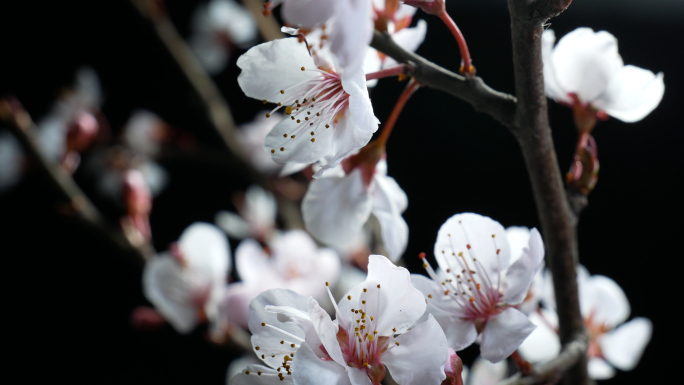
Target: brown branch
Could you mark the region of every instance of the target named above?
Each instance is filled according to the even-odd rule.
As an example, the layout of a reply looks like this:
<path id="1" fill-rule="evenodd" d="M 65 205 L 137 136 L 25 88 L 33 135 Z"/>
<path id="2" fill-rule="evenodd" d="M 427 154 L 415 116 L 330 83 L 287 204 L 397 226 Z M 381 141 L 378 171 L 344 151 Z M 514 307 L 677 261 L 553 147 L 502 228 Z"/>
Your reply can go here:
<path id="1" fill-rule="evenodd" d="M 396 45 L 388 35 L 376 32 L 371 43 L 373 47 L 401 62 L 412 64 L 415 68 L 413 76 L 422 84 L 442 91 L 469 102 L 478 111 L 488 113 L 512 131 L 520 144 L 530 178 L 546 245 L 546 259 L 553 276 L 559 319 L 564 368 L 574 364 L 565 377 L 567 384 L 588 384 L 589 380 L 586 369 L 586 354 L 575 354 L 586 349 L 586 343 L 578 343 L 575 337 L 585 335 L 583 320 L 580 312 L 575 269 L 578 259 L 576 232 L 577 217 L 571 208 L 563 184 L 554 147 L 547 115 L 547 100 L 544 89 L 540 44 L 544 21 L 561 11 L 553 7 L 570 5 L 568 0 L 540 0 L 531 3 L 527 0 L 509 0 L 516 92 L 515 97 L 490 89 L 480 78 L 470 80 L 446 70 Z M 577 203 L 573 194 L 573 206 L 578 214 L 583 206 L 580 196 Z"/>
<path id="2" fill-rule="evenodd" d="M 556 382 L 562 377 L 563 373 L 576 363 L 579 358 L 585 355 L 588 347 L 588 338 L 586 334 L 577 334 L 573 340 L 566 344 L 558 356 L 551 361 L 534 366 L 532 374 L 528 376 L 523 376 L 519 373 L 498 383 L 498 385 L 524 385 L 543 384 L 551 382 Z"/>
<path id="3" fill-rule="evenodd" d="M 511 23 L 515 85 L 518 102 L 512 130 L 521 147 L 531 182 L 546 246 L 546 260 L 553 277 L 559 322 L 560 341 L 564 349 L 575 340 L 575 336 L 585 334 L 583 320 L 580 310 L 576 276 L 576 266 L 578 262 L 578 253 L 576 235 L 576 218 L 569 205 L 558 164 L 548 120 L 547 99 L 544 90 L 541 53 L 541 36 L 544 28 L 541 21 L 532 17 L 535 2 L 531 7 L 528 0 L 508 0 Z M 586 354 L 580 354 L 573 366 L 565 373 L 564 380 L 566 384 L 589 384 Z"/>
<path id="4" fill-rule="evenodd" d="M 479 77 L 468 79 L 443 68 L 414 53 L 405 50 L 396 44 L 388 34 L 376 31 L 371 42 L 371 46 L 400 62 L 412 65 L 414 69 L 412 76 L 421 84 L 444 92 L 457 97 L 471 104 L 476 111 L 487 113 L 506 126 L 510 126 L 513 122 L 513 118 L 515 111 L 516 98 L 510 95 L 492 89 Z"/>
<path id="5" fill-rule="evenodd" d="M 16 100 L 2 99 L 0 103 L 0 118 L 8 123 L 9 128 L 19 141 L 26 152 L 37 164 L 40 169 L 68 202 L 70 210 L 75 216 L 89 228 L 95 230 L 125 255 L 132 257 L 135 264 L 140 266 L 155 253 L 149 244 L 138 246 L 133 244 L 130 239 L 125 236 L 121 229 L 111 225 L 77 185 L 69 173 L 56 163 L 47 158 L 39 149 L 38 141 L 35 136 L 36 128 L 30 116 Z"/>

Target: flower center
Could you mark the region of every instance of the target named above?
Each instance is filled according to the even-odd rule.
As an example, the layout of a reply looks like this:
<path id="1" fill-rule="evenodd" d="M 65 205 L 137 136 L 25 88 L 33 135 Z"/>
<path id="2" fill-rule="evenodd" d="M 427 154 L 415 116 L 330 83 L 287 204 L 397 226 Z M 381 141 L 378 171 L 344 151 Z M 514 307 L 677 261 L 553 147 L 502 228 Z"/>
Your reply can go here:
<path id="1" fill-rule="evenodd" d="M 427 271 L 430 277 L 436 282 L 440 282 L 444 290 L 443 296 L 456 304 L 458 309 L 457 317 L 474 322 L 480 332 L 484 327 L 489 318 L 500 313 L 507 308 L 507 304 L 500 302 L 503 295 L 501 288 L 501 275 L 497 273 L 496 282 L 489 275 L 483 265 L 476 257 L 475 250 L 467 242 L 465 250 L 456 252 L 453 244 L 451 234 L 447 234 L 451 244 L 451 254 L 446 250 L 440 250 L 447 265 L 442 278 L 441 279 L 425 259 L 425 254 L 421 252 L 420 257 L 424 261 L 423 266 Z M 495 247 L 497 258 L 501 251 L 496 245 L 495 233 L 491 235 Z M 427 298 L 432 299 L 432 293 Z"/>
<path id="2" fill-rule="evenodd" d="M 285 151 L 287 141 L 298 138 L 308 137 L 311 143 L 315 143 L 317 134 L 333 126 L 345 112 L 349 105 L 349 95 L 343 90 L 339 73 L 321 68 L 310 70 L 316 72 L 320 75 L 310 78 L 279 91 L 283 96 L 277 106 L 265 116 L 269 118 L 272 113 L 282 108 L 292 121 L 296 123 L 289 133 L 284 133 L 280 147 L 271 149 L 271 153 L 278 151 Z M 301 71 L 307 71 L 306 67 L 301 67 Z M 264 99 L 264 103 L 269 102 Z"/>

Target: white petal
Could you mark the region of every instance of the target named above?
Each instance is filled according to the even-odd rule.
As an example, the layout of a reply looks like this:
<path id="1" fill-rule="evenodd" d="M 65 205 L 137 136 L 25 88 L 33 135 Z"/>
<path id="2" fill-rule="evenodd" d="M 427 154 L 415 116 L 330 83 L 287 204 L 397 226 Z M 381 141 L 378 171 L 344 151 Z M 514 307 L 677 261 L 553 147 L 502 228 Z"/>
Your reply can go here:
<path id="1" fill-rule="evenodd" d="M 613 76 L 604 94 L 601 98 L 592 103 L 596 108 L 604 110 L 609 115 L 626 122 L 635 122 L 642 119 L 657 107 L 663 97 L 664 91 L 663 74 L 662 72 L 656 75 L 653 72 L 633 66 L 628 65 L 624 67 Z"/>
<path id="2" fill-rule="evenodd" d="M 270 154 L 273 161 L 280 164 L 293 163 L 311 164 L 327 156 L 337 155 L 337 151 L 341 152 L 343 150 L 338 148 L 348 144 L 346 143 L 337 143 L 337 134 L 345 134 L 344 130 L 347 126 L 342 126 L 342 119 L 338 120 L 338 124 L 334 125 L 329 128 L 320 127 L 312 131 L 319 134 L 310 137 L 308 132 L 297 134 L 302 129 L 300 124 L 293 120 L 287 118 L 280 121 L 269 133 L 266 137 L 264 143 L 264 149 Z M 291 138 L 294 132 L 295 138 Z M 310 141 L 315 138 L 315 142 Z"/>
<path id="3" fill-rule="evenodd" d="M 250 228 L 248 223 L 238 215 L 227 211 L 221 211 L 216 214 L 215 219 L 215 223 L 227 233 L 230 237 L 241 239 L 246 238 L 250 236 Z"/>
<path id="4" fill-rule="evenodd" d="M 408 199 L 406 195 L 393 178 L 375 174 L 375 188 L 373 196 L 373 204 L 372 213 L 378 220 L 380 224 L 383 244 L 388 253 L 391 260 L 395 261 L 399 259 L 407 247 L 408 239 L 408 226 L 401 215 L 406 208 Z"/>
<path id="5" fill-rule="evenodd" d="M 195 283 L 191 278 L 171 255 L 163 254 L 148 261 L 145 266 L 143 273 L 143 290 L 147 298 L 172 326 L 180 333 L 190 333 L 198 322 L 197 317 L 198 309 L 192 304 L 193 294 L 196 288 Z"/>
<path id="6" fill-rule="evenodd" d="M 497 222 L 487 217 L 472 213 L 465 213 L 452 216 L 440 227 L 434 249 L 436 259 L 441 268 L 445 270 L 462 265 L 457 255 L 462 251 L 465 256 L 469 254 L 478 260 L 486 269 L 485 273 L 493 279 L 504 272 L 509 264 L 510 252 L 504 228 Z M 501 250 L 498 254 L 497 248 Z"/>
<path id="7" fill-rule="evenodd" d="M 529 318 L 537 327 L 522 343 L 519 347 L 518 350 L 525 359 L 533 363 L 546 362 L 556 357 L 559 353 L 561 348 L 558 334 L 548 326 L 548 323 L 544 321 L 543 317 L 537 313 L 530 313 Z"/>
<path id="8" fill-rule="evenodd" d="M 224 281 L 231 267 L 230 254 L 230 250 L 227 239 L 221 230 L 217 227 L 211 224 L 198 222 L 191 225 L 180 235 L 178 242 L 178 246 L 186 262 L 194 267 L 200 268 L 213 273 L 217 280 Z"/>
<path id="9" fill-rule="evenodd" d="M 492 362 L 498 362 L 511 355 L 532 332 L 536 326 L 521 312 L 513 308 L 508 308 L 501 313 L 489 319 L 482 333 L 482 339 L 480 349 L 482 357 Z"/>
<path id="10" fill-rule="evenodd" d="M 267 311 L 268 306 L 287 306 L 291 309 L 304 312 L 308 311 L 310 299 L 288 290 L 274 289 L 263 292 L 250 303 L 249 328 L 253 334 L 251 339 L 255 354 L 270 367 L 276 368 L 281 366 L 285 355 L 297 351 L 296 347 L 292 348 L 290 344 L 300 345 L 307 334 L 298 324 L 280 322 L 278 314 Z"/>
<path id="11" fill-rule="evenodd" d="M 371 40 L 374 28 L 372 20 L 372 8 L 370 2 L 366 0 L 350 0 L 346 1 L 336 1 L 335 18 L 335 25 L 329 36 L 330 49 L 336 56 L 341 66 L 344 70 L 356 70 L 362 67 L 365 51 Z"/>
<path id="12" fill-rule="evenodd" d="M 382 67 L 382 62 L 379 55 L 378 51 L 370 47 L 366 51 L 366 53 L 363 64 L 363 72 L 367 74 L 379 71 Z M 376 87 L 378 79 L 374 79 L 366 81 L 366 86 L 369 88 Z"/>
<path id="13" fill-rule="evenodd" d="M 235 251 L 236 257 L 236 269 L 243 282 L 252 284 L 256 282 L 271 281 L 275 279 L 280 280 L 273 268 L 269 257 L 266 253 L 261 245 L 256 241 L 252 239 L 246 239 L 239 243 Z"/>
<path id="14" fill-rule="evenodd" d="M 443 369 L 448 354 L 447 341 L 444 333 L 435 319 L 430 315 L 427 321 L 415 327 L 391 341 L 399 343 L 382 355 L 381 360 L 386 365 L 394 379 L 401 384 L 438 384 L 447 377 Z"/>
<path id="15" fill-rule="evenodd" d="M 356 125 L 365 132 L 369 133 L 373 133 L 377 130 L 379 122 L 374 115 L 372 106 L 366 86 L 365 75 L 360 67 L 358 70 L 348 71 L 341 75 L 341 83 L 344 90 L 349 96 L 349 110 Z"/>
<path id="16" fill-rule="evenodd" d="M 649 319 L 638 317 L 620 326 L 616 329 L 599 337 L 599 343 L 603 354 L 607 361 L 614 366 L 623 370 L 632 370 L 637 364 L 641 357 L 646 346 L 651 339 L 652 329 L 652 324 Z"/>
<path id="17" fill-rule="evenodd" d="M 612 378 L 615 374 L 615 370 L 602 359 L 600 358 L 593 358 L 589 360 L 587 368 L 590 378 L 597 380 L 603 380 Z"/>
<path id="18" fill-rule="evenodd" d="M 343 317 L 350 313 L 350 308 L 359 309 L 361 300 L 366 300 L 365 308 L 368 315 L 373 316 L 376 320 L 375 328 L 382 337 L 392 334 L 395 328 L 397 333 L 401 333 L 413 325 L 423 314 L 426 308 L 425 300 L 422 293 L 411 285 L 409 272 L 405 268 L 396 266 L 384 256 L 376 255 L 370 255 L 368 269 L 368 277 L 366 281 L 350 290 L 345 297 L 339 302 L 339 308 Z M 348 295 L 353 299 L 348 301 Z M 363 292 L 364 287 L 368 292 Z"/>
<path id="19" fill-rule="evenodd" d="M 347 367 L 347 373 L 349 378 L 352 385 L 372 385 L 370 378 L 365 371 L 366 370 L 361 370 L 354 367 Z"/>
<path id="20" fill-rule="evenodd" d="M 333 245 L 341 244 L 350 240 L 359 233 L 370 215 L 372 206 L 372 198 L 364 186 L 360 169 L 356 169 L 344 178 L 324 178 L 313 180 L 310 184 L 302 202 L 302 212 L 306 227 L 317 239 L 326 244 Z"/>
<path id="21" fill-rule="evenodd" d="M 305 46 L 299 44 L 297 38 L 283 38 L 258 45 L 253 47 L 238 59 L 237 64 L 242 71 L 238 78 L 238 82 L 243 91 L 247 96 L 261 100 L 267 100 L 273 103 L 277 103 L 285 97 L 280 91 L 304 80 L 319 76 L 316 71 L 301 71 L 301 67 L 310 68 L 316 68 Z"/>
<path id="22" fill-rule="evenodd" d="M 590 102 L 594 100 L 606 90 L 610 80 L 623 66 L 623 61 L 618 53 L 617 42 L 614 36 L 605 31 L 595 32 L 589 28 L 578 28 L 561 38 L 553 51 L 551 59 L 559 86 L 568 92 L 576 92 L 582 102 Z"/>
<path id="23" fill-rule="evenodd" d="M 331 144 L 327 154 L 322 159 L 325 164 L 324 169 L 328 169 L 336 166 L 345 158 L 354 153 L 366 145 L 372 137 L 373 132 L 377 129 L 377 123 L 371 125 L 372 130 L 362 129 L 357 124 L 358 115 L 353 117 L 352 113 L 353 101 L 359 99 L 353 99 L 350 95 L 350 106 L 334 126 L 331 127 L 333 135 L 326 131 L 317 136 L 317 144 L 319 139 L 323 137 L 329 137 Z M 371 110 L 369 115 L 364 116 L 360 119 L 376 119 Z M 364 100 L 362 104 L 366 104 Z M 313 178 L 317 178 L 316 174 Z"/>
<path id="24" fill-rule="evenodd" d="M 552 58 L 553 46 L 555 42 L 555 34 L 553 30 L 547 29 L 542 33 L 542 46 L 541 48 L 543 64 L 543 70 L 545 90 L 547 96 L 557 101 L 562 102 L 571 103 L 572 101 L 568 96 L 568 91 L 565 91 L 558 83 L 556 72 Z"/>
<path id="25" fill-rule="evenodd" d="M 599 275 L 592 275 L 586 282 L 580 294 L 580 305 L 583 316 L 586 318 L 591 316 L 593 322 L 598 324 L 603 323 L 610 327 L 614 327 L 625 321 L 628 317 L 630 313 L 630 306 L 627 298 L 625 294 L 615 281 L 607 277 Z"/>
<path id="26" fill-rule="evenodd" d="M 459 318 L 460 313 L 460 308 L 448 297 L 442 295 L 443 290 L 440 285 L 424 276 L 412 273 L 411 278 L 412 285 L 422 292 L 425 298 L 427 303 L 426 313 L 432 314 L 444 331 L 450 347 L 457 351 L 464 349 L 472 344 L 476 339 L 478 334 L 474 322 L 469 321 Z"/>
<path id="27" fill-rule="evenodd" d="M 514 305 L 521 303 L 525 298 L 532 283 L 534 278 L 542 264 L 544 256 L 544 245 L 541 236 L 535 227 L 530 233 L 529 246 L 523 250 L 523 256 L 507 269 L 506 278 L 507 285 L 505 293 L 502 298 L 502 302 Z"/>
<path id="28" fill-rule="evenodd" d="M 283 2 L 282 13 L 283 18 L 290 24 L 308 28 L 316 26 L 314 25 L 325 23 L 333 14 L 334 8 L 337 2 L 326 0 L 287 0 Z"/>
<path id="29" fill-rule="evenodd" d="M 415 52 L 424 40 L 427 32 L 427 22 L 421 19 L 417 23 L 415 27 L 405 28 L 400 30 L 392 35 L 392 39 L 401 47 L 410 52 Z M 385 61 L 385 65 L 390 65 L 391 63 Z"/>
<path id="30" fill-rule="evenodd" d="M 506 233 L 507 239 L 509 243 L 511 256 L 510 260 L 512 264 L 519 259 L 523 254 L 523 250 L 528 247 L 530 236 L 530 230 L 526 227 L 513 226 L 506 228 Z"/>
<path id="31" fill-rule="evenodd" d="M 323 361 L 314 353 L 307 343 L 304 343 L 296 353 L 292 363 L 292 378 L 299 384 L 308 385 L 330 384 L 333 385 L 347 385 L 351 383 L 344 367 L 334 361 Z"/>

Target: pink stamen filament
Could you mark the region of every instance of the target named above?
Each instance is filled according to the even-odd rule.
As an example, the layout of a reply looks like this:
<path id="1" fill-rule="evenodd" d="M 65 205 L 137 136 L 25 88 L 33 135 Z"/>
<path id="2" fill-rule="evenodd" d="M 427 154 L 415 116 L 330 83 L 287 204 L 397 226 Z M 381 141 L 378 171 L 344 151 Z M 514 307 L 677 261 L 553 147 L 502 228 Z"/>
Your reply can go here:
<path id="1" fill-rule="evenodd" d="M 398 65 L 375 72 L 366 74 L 366 81 L 370 80 L 379 79 L 387 77 L 400 75 L 405 74 L 406 70 L 406 65 Z"/>

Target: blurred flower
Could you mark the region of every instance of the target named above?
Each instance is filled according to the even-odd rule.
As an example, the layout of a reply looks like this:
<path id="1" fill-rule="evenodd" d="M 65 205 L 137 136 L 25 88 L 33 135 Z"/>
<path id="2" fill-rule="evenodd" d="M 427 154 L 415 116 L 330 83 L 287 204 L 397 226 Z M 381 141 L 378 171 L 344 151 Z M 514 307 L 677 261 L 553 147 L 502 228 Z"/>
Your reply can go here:
<path id="1" fill-rule="evenodd" d="M 263 241 L 268 241 L 275 230 L 275 224 L 277 212 L 277 207 L 275 199 L 271 193 L 256 185 L 252 185 L 247 190 L 244 196 L 244 200 L 238 206 L 239 215 L 226 211 L 222 211 L 216 214 L 215 220 L 216 224 L 234 238 L 242 239 L 251 237 Z"/>
<path id="2" fill-rule="evenodd" d="M 231 52 L 236 46 L 246 48 L 254 44 L 257 39 L 257 27 L 255 19 L 250 11 L 238 3 L 232 0 L 212 0 L 207 4 L 198 6 L 192 18 L 191 23 L 192 34 L 189 39 L 189 45 L 209 74 L 216 74 L 222 71 L 228 61 Z"/>
<path id="3" fill-rule="evenodd" d="M 558 102 L 573 106 L 585 115 L 584 120 L 604 113 L 626 122 L 634 122 L 640 120 L 650 113 L 659 104 L 664 92 L 663 72 L 656 75 L 650 71 L 633 66 L 624 64 L 618 52 L 616 37 L 605 31 L 595 32 L 589 28 L 579 28 L 561 38 L 554 49 L 555 35 L 552 30 L 546 30 L 542 36 L 542 57 L 544 64 L 544 79 L 546 94 Z M 578 123 L 578 129 L 585 130 L 593 128 L 587 128 L 589 123 Z"/>
<path id="4" fill-rule="evenodd" d="M 174 328 L 180 333 L 190 333 L 198 324 L 208 321 L 215 321 L 218 313 L 218 307 L 230 267 L 230 250 L 227 240 L 221 231 L 213 225 L 202 223 L 195 223 L 188 227 L 181 235 L 177 243 L 173 244 L 168 252 L 163 253 L 147 262 L 143 274 L 143 290 L 147 298 Z"/>
<path id="5" fill-rule="evenodd" d="M 366 87 L 364 74 L 361 70 L 339 74 L 334 68 L 320 69 L 314 63 L 306 48 L 297 43 L 297 39 L 285 38 L 257 45 L 240 57 L 237 64 L 243 70 L 238 78 L 238 83 L 247 96 L 277 104 L 272 113 L 282 108 L 289 117 L 277 124 L 266 138 L 265 147 L 277 163 L 311 163 L 322 160 L 324 165 L 323 170 L 334 167 L 344 158 L 368 143 L 373 133 L 377 130 L 378 122 L 374 115 Z"/>
<path id="6" fill-rule="evenodd" d="M 350 241 L 361 233 L 363 227 L 372 213 L 380 223 L 383 245 L 394 262 L 402 255 L 406 248 L 408 240 L 408 227 L 401 215 L 407 208 L 408 198 L 393 178 L 387 176 L 387 164 L 384 159 L 372 164 L 370 171 L 360 165 L 346 172 L 339 167 L 320 178 L 311 182 L 302 202 L 302 212 L 306 228 L 320 241 L 331 246 L 338 246 Z"/>
<path id="7" fill-rule="evenodd" d="M 590 276 L 582 266 L 578 272 L 578 284 L 580 307 L 589 336 L 588 361 L 588 371 L 591 378 L 599 380 L 613 377 L 615 373 L 613 367 L 623 370 L 632 370 L 637 364 L 651 337 L 653 323 L 647 318 L 637 317 L 625 323 L 630 313 L 630 305 L 624 292 L 612 279 L 599 275 Z M 520 346 L 520 353 L 531 362 L 545 362 L 557 356 L 560 351 L 560 341 L 557 333 L 558 323 L 557 314 L 552 310 L 556 302 L 550 298 L 545 301 L 550 306 L 530 318 L 538 327 Z M 553 295 L 552 290 L 548 290 L 549 295 Z"/>
<path id="8" fill-rule="evenodd" d="M 544 246 L 538 231 L 534 228 L 530 233 L 530 240 L 521 257 L 516 262 L 510 263 L 511 253 L 504 228 L 497 222 L 487 217 L 471 213 L 453 215 L 440 228 L 434 250 L 435 257 L 446 278 L 441 279 L 426 261 L 424 265 L 432 280 L 420 275 L 412 275 L 413 284 L 426 295 L 428 312 L 434 315 L 444 329 L 450 344 L 455 350 L 461 350 L 470 345 L 481 335 L 480 349 L 482 357 L 492 362 L 498 362 L 508 357 L 535 328 L 526 315 L 514 307 L 524 301 L 534 277 L 541 265 L 544 254 Z"/>
<path id="9" fill-rule="evenodd" d="M 1 192 L 17 183 L 20 180 L 23 169 L 23 154 L 20 143 L 18 141 L 13 135 L 7 132 L 0 132 L 0 192 Z"/>
<path id="10" fill-rule="evenodd" d="M 242 281 L 230 284 L 225 291 L 221 305 L 219 328 L 225 328 L 232 322 L 246 327 L 248 318 L 248 309 L 250 301 L 265 290 L 277 288 L 290 289 L 306 296 L 311 296 L 322 301 L 327 295 L 324 283 L 329 282 L 334 285 L 339 276 L 340 268 L 339 258 L 333 250 L 326 248 L 319 248 L 307 233 L 301 230 L 291 230 L 276 237 L 269 243 L 268 251 L 254 239 L 246 239 L 239 244 L 235 252 L 236 269 Z"/>
<path id="11" fill-rule="evenodd" d="M 283 326 L 297 325 L 301 330 L 295 337 L 285 336 L 291 344 L 292 350 L 297 349 L 289 372 L 296 383 L 323 383 L 380 384 L 386 373 L 385 365 L 398 383 L 423 383 L 436 384 L 445 378 L 444 365 L 447 354 L 446 340 L 436 321 L 431 317 L 425 323 L 414 326 L 425 310 L 425 303 L 420 292 L 411 286 L 408 270 L 394 266 L 387 258 L 374 254 L 370 259 L 367 279 L 347 293 L 336 308 L 336 320 L 332 321 L 330 317 L 314 299 L 301 296 L 289 298 L 278 292 L 267 292 L 271 301 L 264 303 L 266 311 L 277 314 L 277 323 L 262 321 L 261 328 L 275 330 Z M 263 339 L 283 353 L 283 333 Z M 265 358 L 269 352 L 264 350 Z"/>

